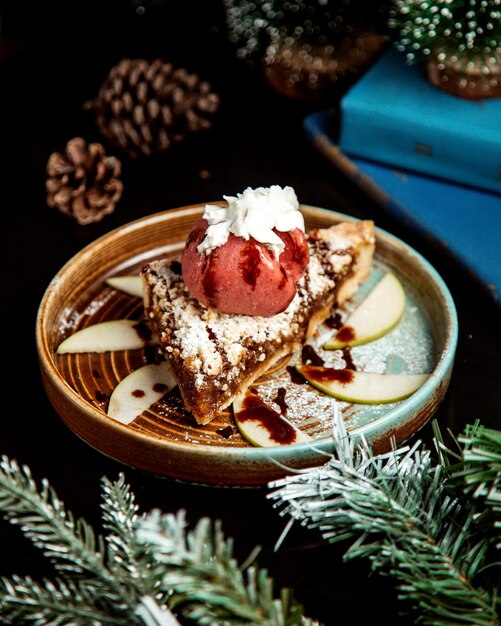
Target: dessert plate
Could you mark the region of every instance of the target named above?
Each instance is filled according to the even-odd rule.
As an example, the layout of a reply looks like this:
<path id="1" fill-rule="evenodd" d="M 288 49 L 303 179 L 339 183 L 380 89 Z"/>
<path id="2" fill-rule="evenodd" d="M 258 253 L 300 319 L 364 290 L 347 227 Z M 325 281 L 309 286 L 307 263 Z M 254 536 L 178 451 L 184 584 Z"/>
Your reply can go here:
<path id="1" fill-rule="evenodd" d="M 332 448 L 332 400 L 294 375 L 293 359 L 259 382 L 259 392 L 263 399 L 312 436 L 312 441 L 270 448 L 251 447 L 240 435 L 229 411 L 204 426 L 198 426 L 186 411 L 176 390 L 170 392 L 129 424 L 119 422 L 106 415 L 109 398 L 120 381 L 132 371 L 156 359 L 156 347 L 100 353 L 56 354 L 57 348 L 63 339 L 80 329 L 99 322 L 123 318 L 142 320 L 143 310 L 141 299 L 110 287 L 106 281 L 112 276 L 137 274 L 144 261 L 179 254 L 192 224 L 203 213 L 203 204 L 163 212 L 140 219 L 104 235 L 69 260 L 53 278 L 41 300 L 36 323 L 36 340 L 43 382 L 50 401 L 63 422 L 77 435 L 100 452 L 126 465 L 162 476 L 201 484 L 227 486 L 259 486 L 279 478 L 290 472 L 322 464 Z M 377 341 L 348 350 L 322 351 L 323 337 L 317 338 L 308 349 L 312 354 L 321 355 L 327 366 L 344 367 L 349 361 L 362 371 L 432 373 L 424 385 L 408 399 L 393 404 L 369 405 L 338 402 L 349 432 L 366 437 L 376 453 L 389 450 L 393 441 L 398 444 L 407 440 L 429 420 L 441 402 L 449 384 L 457 343 L 457 315 L 451 295 L 439 275 L 420 254 L 393 236 L 377 228 L 376 253 L 373 272 L 368 280 L 340 311 L 342 317 L 352 311 L 385 272 L 393 271 L 403 283 L 407 297 L 407 308 L 398 327 Z M 355 219 L 343 214 L 311 206 L 302 206 L 307 230 Z"/>

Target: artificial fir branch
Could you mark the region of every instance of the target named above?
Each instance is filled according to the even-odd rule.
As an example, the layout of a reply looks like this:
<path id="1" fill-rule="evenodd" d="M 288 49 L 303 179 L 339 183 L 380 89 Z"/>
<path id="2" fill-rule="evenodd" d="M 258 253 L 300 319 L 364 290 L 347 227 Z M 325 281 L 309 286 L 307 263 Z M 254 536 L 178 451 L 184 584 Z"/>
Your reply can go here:
<path id="1" fill-rule="evenodd" d="M 44 479 L 40 490 L 26 466 L 20 467 L 16 462 L 3 457 L 0 466 L 0 510 L 10 522 L 20 526 L 24 534 L 52 563 L 59 574 L 69 581 L 74 581 L 87 601 L 80 604 L 89 611 L 92 606 L 97 615 L 110 612 L 118 616 L 132 614 L 137 603 L 135 589 L 128 581 L 119 579 L 105 563 L 106 549 L 103 539 L 96 536 L 91 526 L 83 519 L 76 520 L 71 512 L 67 511 L 55 492 Z M 59 592 L 63 587 L 47 582 L 44 586 L 47 592 L 46 612 L 60 600 Z M 28 589 L 24 595 L 25 601 L 17 603 L 18 614 L 24 605 L 26 623 L 31 623 L 33 607 L 28 600 Z M 95 622 L 88 621 L 81 615 L 77 621 L 69 619 L 60 623 L 90 624 Z M 3 579 L 3 588 L 13 585 L 19 588 L 20 580 L 14 581 Z M 0 608 L 7 613 L 6 596 L 0 602 Z M 78 603 L 79 594 L 74 594 L 74 600 Z M 124 518 L 129 514 L 129 510 L 123 510 Z M 23 623 L 18 616 L 16 623 Z M 129 623 L 141 623 L 136 619 Z M 75 611 L 68 609 L 69 616 Z M 8 607 L 14 603 L 9 600 Z"/>
<path id="2" fill-rule="evenodd" d="M 352 541 L 345 554 L 346 559 L 361 557 L 369 559 L 374 569 L 395 579 L 400 595 L 416 613 L 416 623 L 452 625 L 461 624 L 499 625 L 498 580 L 488 585 L 480 576 L 486 567 L 491 539 L 477 525 L 478 511 L 470 506 L 463 506 L 457 488 L 457 480 L 450 479 L 451 469 L 433 461 L 431 454 L 418 443 L 411 448 L 403 447 L 385 455 L 374 456 L 364 440 L 356 441 L 348 436 L 342 419 L 338 416 L 335 422 L 335 453 L 325 466 L 288 477 L 274 484 L 275 489 L 270 495 L 281 512 L 309 527 L 319 529 L 327 541 Z"/>
<path id="3" fill-rule="evenodd" d="M 463 473 L 466 492 L 476 498 L 485 498 L 487 504 L 491 505 L 499 523 L 501 519 L 501 432 L 493 429 L 487 429 L 477 424 L 467 427 L 464 435 L 460 436 L 458 440 L 464 447 L 464 468 Z"/>
<path id="4" fill-rule="evenodd" d="M 137 534 L 139 542 L 154 548 L 152 555 L 156 563 L 165 569 L 160 588 L 169 598 L 169 605 L 175 610 L 179 610 L 184 617 L 201 624 L 224 624 L 235 623 L 288 625 L 299 624 L 306 626 L 315 623 L 303 616 L 302 609 L 288 590 L 282 590 L 280 601 L 273 598 L 273 583 L 267 572 L 252 564 L 244 572 L 233 556 L 233 541 L 225 539 L 219 522 L 212 523 L 208 518 L 201 519 L 196 528 L 189 533 L 185 529 L 184 511 L 180 511 L 177 515 L 161 515 L 159 511 L 153 511 L 138 525 Z"/>
<path id="5" fill-rule="evenodd" d="M 0 510 L 8 520 L 21 526 L 24 533 L 52 562 L 61 576 L 55 580 L 38 582 L 16 576 L 0 579 L 0 616 L 5 624 L 96 626 L 109 624 L 159 626 L 174 626 L 178 623 L 170 608 L 182 617 L 203 625 L 236 624 L 252 624 L 266 626 L 311 626 L 315 623 L 304 617 L 302 608 L 287 590 L 282 590 L 280 599 L 274 599 L 272 580 L 265 571 L 249 565 L 240 566 L 232 555 L 233 543 L 224 537 L 219 523 L 204 518 L 189 532 L 183 512 L 173 515 L 162 515 L 157 511 L 139 517 L 133 494 L 121 475 L 115 483 L 102 478 L 103 499 L 102 508 L 105 537 L 98 537 L 84 520 L 75 521 L 46 481 L 38 488 L 28 469 L 4 457 L 0 465 Z"/>
<path id="6" fill-rule="evenodd" d="M 159 583 L 159 575 L 151 564 L 147 551 L 139 545 L 136 536 L 136 528 L 138 521 L 138 508 L 129 486 L 125 481 L 122 473 L 114 483 L 104 476 L 102 480 L 102 514 L 103 526 L 106 532 L 105 540 L 107 547 L 107 564 L 109 569 L 117 579 L 128 580 L 130 584 L 129 593 L 133 592 L 134 602 L 138 602 L 141 597 L 156 593 Z"/>
<path id="7" fill-rule="evenodd" d="M 494 546 L 497 550 L 501 549 L 501 431 L 484 427 L 478 422 L 467 425 L 463 434 L 452 440 L 457 449 L 453 450 L 445 444 L 438 425 L 434 421 L 433 426 L 435 443 L 444 472 L 445 478 L 453 488 L 463 495 L 462 501 L 465 507 L 473 507 L 477 531 L 487 537 L 490 547 Z"/>
<path id="8" fill-rule="evenodd" d="M 250 565 L 244 572 L 233 556 L 233 541 L 225 539 L 219 522 L 212 523 L 208 518 L 201 519 L 194 531 L 187 532 L 183 513 L 162 515 L 157 511 L 153 511 L 138 524 L 137 535 L 139 542 L 154 548 L 151 555 L 157 564 L 163 566 L 165 571 L 160 588 L 169 600 L 169 605 L 187 618 L 202 624 L 220 624 L 241 623 L 284 626 L 296 624 L 311 625 L 315 623 L 303 616 L 302 609 L 288 590 L 282 590 L 280 601 L 274 598 L 272 580 L 265 570 Z"/>
<path id="9" fill-rule="evenodd" d="M 38 489 L 28 469 L 4 458 L 0 465 L 0 510 L 26 534 L 53 563 L 60 576 L 53 581 L 14 576 L 0 580 L 0 613 L 3 623 L 88 626 L 123 624 L 154 626 L 178 626 L 177 618 L 204 625 L 241 624 L 272 626 L 312 625 L 291 593 L 286 589 L 275 599 L 272 579 L 251 560 L 240 566 L 233 556 L 233 542 L 223 536 L 220 523 L 203 519 L 190 531 L 183 512 L 168 516 L 156 511 L 140 516 L 132 494 L 122 475 L 116 482 L 102 478 L 104 537 L 97 537 L 86 521 L 74 519 L 45 480 Z M 446 446 L 436 426 L 437 463 L 419 442 L 384 455 L 373 455 L 367 443 L 349 437 L 338 415 L 334 435 L 335 454 L 324 466 L 277 481 L 271 494 L 281 512 L 311 527 L 318 527 L 328 541 L 351 541 L 345 558 L 368 558 L 374 570 L 394 577 L 400 594 L 416 612 L 416 623 L 442 625 L 476 624 L 483 626 L 499 625 L 499 568 L 501 433 L 474 425 L 456 442 L 457 452 Z"/>
<path id="10" fill-rule="evenodd" d="M 82 624 L 101 624 L 105 626 L 123 626 L 124 620 L 123 615 L 117 616 L 110 613 L 108 607 L 99 608 L 92 594 L 85 588 L 76 583 L 59 579 L 52 581 L 45 581 L 41 584 L 28 577 L 13 576 L 9 578 L 3 578 L 1 582 L 0 601 L 0 615 L 3 624 L 31 624 L 57 626 Z"/>
<path id="11" fill-rule="evenodd" d="M 474 502 L 475 510 L 483 510 L 480 519 L 486 526 L 492 542 L 496 544 L 497 550 L 501 549 L 501 431 L 485 428 L 478 424 L 468 425 L 464 434 L 457 439 L 464 446 L 464 465 L 456 471 L 455 479 L 461 481 L 465 495 Z"/>
<path id="12" fill-rule="evenodd" d="M 67 512 L 48 482 L 43 480 L 40 491 L 31 475 L 30 470 L 25 466 L 19 467 L 16 462 L 3 457 L 0 466 L 0 507 L 10 521 L 20 526 L 25 534 L 37 547 L 41 548 L 59 571 L 63 573 L 81 574 L 92 572 L 102 571 L 103 563 L 101 541 L 96 551 L 96 539 L 92 528 L 82 519 L 75 520 L 71 512 Z"/>

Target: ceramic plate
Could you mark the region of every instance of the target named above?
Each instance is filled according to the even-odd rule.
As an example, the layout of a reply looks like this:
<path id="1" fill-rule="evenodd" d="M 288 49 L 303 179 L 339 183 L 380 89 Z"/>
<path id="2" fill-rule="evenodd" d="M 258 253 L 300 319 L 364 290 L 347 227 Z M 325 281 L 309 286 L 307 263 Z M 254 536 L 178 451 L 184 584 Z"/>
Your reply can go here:
<path id="1" fill-rule="evenodd" d="M 107 286 L 106 279 L 113 276 L 137 274 L 144 261 L 179 254 L 192 224 L 203 213 L 203 206 L 190 206 L 149 216 L 110 232 L 85 248 L 68 262 L 51 281 L 41 302 L 37 319 L 37 345 L 43 381 L 50 400 L 62 420 L 73 432 L 102 453 L 129 466 L 174 479 L 212 485 L 239 486 L 263 485 L 284 475 L 290 470 L 322 464 L 331 448 L 332 400 L 304 382 L 295 380 L 289 362 L 260 383 L 259 392 L 265 400 L 312 436 L 315 442 L 268 448 L 251 447 L 239 434 L 229 411 L 201 428 L 184 409 L 177 390 L 171 391 L 127 426 L 106 415 L 109 398 L 115 387 L 127 374 L 152 360 L 154 348 L 150 348 L 91 354 L 56 354 L 57 347 L 64 338 L 82 328 L 98 322 L 121 318 L 140 319 L 143 314 L 142 300 Z M 392 440 L 400 444 L 418 431 L 434 414 L 448 387 L 457 343 L 457 319 L 453 301 L 441 278 L 425 259 L 400 240 L 378 229 L 374 268 L 369 279 L 340 311 L 342 317 L 353 310 L 379 278 L 388 270 L 395 272 L 403 282 L 408 301 L 403 319 L 393 331 L 375 342 L 346 351 L 322 351 L 320 341 L 314 348 L 329 365 L 344 367 L 348 358 L 360 371 L 432 373 L 424 385 L 408 399 L 394 404 L 374 405 L 338 403 L 349 431 L 356 435 L 363 434 L 377 452 L 389 450 Z M 302 206 L 307 229 L 323 227 L 354 218 L 320 208 Z"/>

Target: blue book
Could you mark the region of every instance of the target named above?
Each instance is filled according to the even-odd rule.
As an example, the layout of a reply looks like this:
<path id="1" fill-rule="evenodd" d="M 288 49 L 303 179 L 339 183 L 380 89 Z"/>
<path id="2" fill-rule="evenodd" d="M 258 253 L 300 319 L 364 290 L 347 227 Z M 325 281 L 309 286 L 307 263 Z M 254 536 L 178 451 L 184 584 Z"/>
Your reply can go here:
<path id="1" fill-rule="evenodd" d="M 445 179 L 494 191 L 501 192 L 501 99 L 468 100 L 445 93 L 430 83 L 422 65 L 407 65 L 404 54 L 392 48 L 384 53 L 341 99 L 339 146 L 346 155 L 359 157 L 440 177 Z"/>
<path id="2" fill-rule="evenodd" d="M 400 168 L 393 167 L 356 157 L 349 157 L 342 152 L 337 140 L 337 116 L 327 111 L 310 114 L 304 120 L 304 128 L 308 138 L 335 166 L 357 184 L 392 215 L 406 226 L 416 230 L 444 246 L 485 288 L 499 306 L 501 306 L 501 195 L 477 188 L 465 186 Z"/>

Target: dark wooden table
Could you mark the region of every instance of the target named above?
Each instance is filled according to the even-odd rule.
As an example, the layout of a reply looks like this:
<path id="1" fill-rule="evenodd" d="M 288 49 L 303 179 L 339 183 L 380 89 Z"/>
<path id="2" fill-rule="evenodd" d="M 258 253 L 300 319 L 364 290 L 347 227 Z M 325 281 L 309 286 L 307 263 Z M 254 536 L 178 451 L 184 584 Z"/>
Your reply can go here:
<path id="1" fill-rule="evenodd" d="M 258 70 L 238 63 L 226 36 L 221 2 L 145 2 L 146 13 L 136 12 L 139 2 L 70 2 L 0 1 L 1 32 L 0 37 L 0 191 L 3 287 L 1 338 L 3 411 L 0 432 L 0 452 L 29 466 L 36 478 L 47 477 L 69 509 L 99 526 L 100 477 L 114 478 L 123 470 L 143 511 L 156 507 L 171 513 L 184 508 L 191 523 L 204 516 L 222 520 L 224 531 L 235 538 L 236 555 L 243 560 L 255 545 L 262 545 L 259 564 L 268 567 L 278 586 L 292 586 L 308 614 L 329 625 L 384 620 L 388 624 L 406 623 L 397 613 L 402 607 L 389 580 L 370 574 L 368 562 L 342 563 L 343 546 L 327 546 L 314 532 L 294 527 L 278 553 L 273 550 L 284 524 L 266 497 L 267 489 L 219 489 L 181 484 L 126 468 L 93 450 L 64 426 L 46 398 L 39 374 L 35 342 L 35 320 L 40 299 L 55 272 L 80 249 L 103 234 L 134 219 L 166 209 L 213 200 L 242 191 L 246 186 L 293 185 L 301 202 L 375 220 L 376 224 L 412 245 L 433 264 L 450 288 L 459 314 L 459 344 L 451 386 L 436 416 L 443 428 L 459 433 L 466 424 L 478 419 L 487 426 L 501 426 L 501 349 L 500 310 L 480 285 L 431 238 L 422 238 L 395 221 L 344 177 L 309 145 L 303 134 L 302 119 L 314 106 L 288 100 L 269 87 Z M 221 97 L 222 106 L 212 130 L 177 145 L 162 157 L 133 161 L 122 155 L 124 194 L 114 213 L 96 224 L 82 226 L 46 205 L 45 168 L 49 155 L 75 136 L 101 141 L 93 121 L 82 109 L 83 102 L 94 97 L 109 68 L 123 57 L 164 58 L 209 80 Z M 51 573 L 41 554 L 23 539 L 19 529 L 0 523 L 0 574 L 27 574 L 37 577 Z M 417 435 L 430 442 L 430 423 Z"/>

